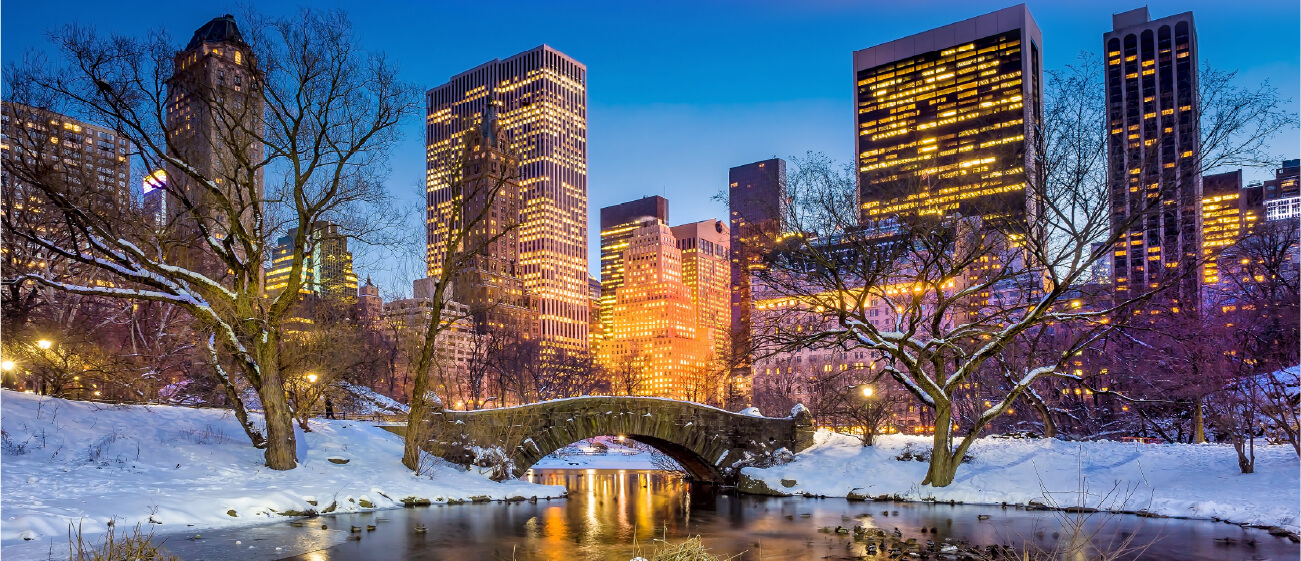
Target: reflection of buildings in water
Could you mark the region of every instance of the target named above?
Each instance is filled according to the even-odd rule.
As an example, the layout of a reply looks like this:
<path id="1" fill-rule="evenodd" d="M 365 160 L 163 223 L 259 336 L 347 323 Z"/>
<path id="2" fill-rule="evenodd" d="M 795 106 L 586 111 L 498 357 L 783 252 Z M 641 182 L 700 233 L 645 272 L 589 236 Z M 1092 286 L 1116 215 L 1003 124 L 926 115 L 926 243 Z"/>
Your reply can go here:
<path id="1" fill-rule="evenodd" d="M 581 543 L 631 543 L 634 539 L 641 543 L 649 543 L 666 529 L 672 535 L 690 520 L 688 483 L 682 477 L 657 477 L 644 471 L 583 469 L 579 470 L 529 470 L 524 477 L 528 481 L 545 485 L 562 485 L 569 491 L 567 507 L 548 507 L 539 520 L 539 534 L 545 538 L 541 546 L 542 551 L 567 551 L 577 535 Z"/>

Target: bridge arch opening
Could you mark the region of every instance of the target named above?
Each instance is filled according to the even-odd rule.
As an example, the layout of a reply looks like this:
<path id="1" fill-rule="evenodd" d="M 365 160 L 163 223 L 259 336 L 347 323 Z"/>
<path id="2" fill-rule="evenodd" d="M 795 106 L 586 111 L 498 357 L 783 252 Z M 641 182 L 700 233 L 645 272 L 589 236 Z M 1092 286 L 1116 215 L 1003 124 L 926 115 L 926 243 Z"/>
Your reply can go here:
<path id="1" fill-rule="evenodd" d="M 650 435 L 638 434 L 605 434 L 594 437 L 581 439 L 543 455 L 528 465 L 516 465 L 522 473 L 535 468 L 537 464 L 551 455 L 577 443 L 587 441 L 596 441 L 603 437 L 607 437 L 626 446 L 634 443 L 644 445 L 647 453 L 657 452 L 672 460 L 673 466 L 655 466 L 650 469 L 660 469 L 683 472 L 690 480 L 697 481 L 717 482 L 723 480 L 724 474 L 711 463 L 693 450 L 675 442 Z M 558 469 L 576 468 L 579 466 L 562 466 Z M 611 466 L 611 469 L 621 469 L 616 466 Z M 604 469 L 597 465 L 596 469 Z M 593 467 L 588 464 L 583 467 Z"/>

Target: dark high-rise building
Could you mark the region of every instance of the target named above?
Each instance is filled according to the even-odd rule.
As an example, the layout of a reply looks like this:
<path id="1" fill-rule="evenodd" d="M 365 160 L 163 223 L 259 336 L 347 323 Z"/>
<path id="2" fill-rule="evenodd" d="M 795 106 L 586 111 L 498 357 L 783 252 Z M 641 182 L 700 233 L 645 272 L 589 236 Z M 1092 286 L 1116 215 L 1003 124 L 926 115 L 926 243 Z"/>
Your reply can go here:
<path id="1" fill-rule="evenodd" d="M 1197 275 L 1192 270 L 1199 252 L 1199 204 L 1201 200 L 1197 38 L 1191 11 L 1151 21 L 1147 7 L 1113 15 L 1113 30 L 1104 34 L 1109 176 L 1113 234 L 1120 235 L 1113 252 L 1113 274 L 1119 299 L 1132 288 L 1144 290 L 1156 287 L 1172 273 L 1181 277 L 1173 298 L 1188 298 L 1197 294 Z"/>
<path id="2" fill-rule="evenodd" d="M 782 231 L 783 217 L 786 207 L 786 171 L 784 159 L 775 158 L 731 168 L 729 172 L 729 207 L 731 268 L 731 332 L 733 360 L 733 387 L 748 387 L 748 380 L 751 374 L 751 347 L 752 279 L 750 271 L 759 265 L 764 252 L 769 251 Z"/>
<path id="3" fill-rule="evenodd" d="M 1283 166 L 1275 171 L 1275 178 L 1264 182 L 1263 186 L 1267 220 L 1275 220 L 1294 219 L 1301 216 L 1301 186 L 1298 181 L 1301 176 L 1301 160 L 1294 159 L 1283 162 Z"/>
<path id="4" fill-rule="evenodd" d="M 901 214 L 961 215 L 1023 221 L 1027 212 L 1024 176 L 1027 170 L 1026 149 L 1042 113 L 1041 32 L 1025 5 L 1018 5 L 855 52 L 853 58 L 856 99 L 855 114 L 855 155 L 859 187 L 859 222 L 864 227 L 885 226 Z"/>
<path id="5" fill-rule="evenodd" d="M 602 208 L 600 212 L 601 275 L 600 288 L 600 332 L 603 337 L 611 333 L 616 292 L 622 286 L 624 277 L 624 267 L 623 256 L 628 247 L 633 234 L 639 224 L 649 219 L 656 219 L 666 224 L 669 219 L 669 204 L 667 199 L 659 196 L 649 196 L 640 199 Z"/>
<path id="6" fill-rule="evenodd" d="M 499 103 L 498 120 L 510 141 L 508 153 L 519 161 L 521 224 L 518 235 L 517 273 L 535 302 L 539 317 L 538 336 L 543 345 L 585 351 L 588 345 L 587 226 L 586 66 L 544 44 L 503 60 L 494 60 L 452 77 L 448 82 L 428 91 L 426 127 L 429 249 L 431 256 L 435 248 L 432 236 L 437 218 L 433 195 L 447 186 L 455 172 L 469 132 L 478 128 L 493 100 Z M 437 259 L 429 259 L 432 277 Z"/>
<path id="7" fill-rule="evenodd" d="M 253 67 L 256 63 L 232 16 L 228 14 L 212 20 L 197 29 L 185 49 L 174 55 L 173 74 L 167 81 L 166 131 L 175 153 L 203 177 L 229 189 L 225 196 L 245 229 L 254 229 L 254 213 L 262 203 L 262 172 L 258 167 L 253 178 L 256 197 L 251 197 L 246 182 L 253 162 L 262 160 L 262 147 L 255 137 L 263 128 L 263 104 L 254 92 Z M 160 176 L 155 188 L 145 194 L 145 204 L 163 220 L 159 225 L 169 227 L 181 238 L 201 236 L 194 219 L 176 197 L 183 197 L 200 212 L 209 215 L 205 221 L 215 237 L 223 238 L 229 234 L 228 211 L 218 206 L 212 194 L 179 168 L 167 165 Z M 202 266 L 204 244 L 195 242 L 186 254 L 178 256 L 187 266 L 196 267 L 210 274 L 219 274 L 225 266 L 215 261 Z"/>

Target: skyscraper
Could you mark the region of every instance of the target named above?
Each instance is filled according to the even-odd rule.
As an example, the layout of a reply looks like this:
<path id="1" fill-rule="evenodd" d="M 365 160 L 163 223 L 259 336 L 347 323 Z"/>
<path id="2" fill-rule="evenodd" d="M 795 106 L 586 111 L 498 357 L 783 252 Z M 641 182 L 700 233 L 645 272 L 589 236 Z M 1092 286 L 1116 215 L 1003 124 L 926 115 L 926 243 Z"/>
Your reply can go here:
<path id="1" fill-rule="evenodd" d="M 52 172 L 63 175 L 60 180 L 78 189 L 69 191 L 97 210 L 106 212 L 111 208 L 125 210 L 130 208 L 130 146 L 125 138 L 118 136 L 113 130 L 49 111 L 13 102 L 0 102 L 0 157 L 6 159 L 25 154 L 30 158 L 23 168 L 41 172 L 46 164 Z M 1 183 L 7 194 L 22 192 L 21 179 L 12 175 L 7 165 Z"/>
<path id="2" fill-rule="evenodd" d="M 535 299 L 539 318 L 538 336 L 545 345 L 585 351 L 588 344 L 586 132 L 586 67 L 546 44 L 502 60 L 493 60 L 455 76 L 446 83 L 426 92 L 427 116 L 426 124 L 429 255 L 435 251 L 432 235 L 437 217 L 433 193 L 448 185 L 464 147 L 467 134 L 479 126 L 493 100 L 499 103 L 497 118 L 510 142 L 509 151 L 519 162 L 521 224 L 518 235 L 518 276 L 522 278 L 525 290 Z"/>
<path id="3" fill-rule="evenodd" d="M 602 338 L 611 333 L 616 291 L 623 285 L 624 273 L 623 256 L 633 234 L 642 222 L 648 219 L 655 219 L 666 224 L 669 219 L 668 200 L 658 196 L 650 196 L 603 208 L 600 211 L 601 278 L 600 321 Z"/>
<path id="4" fill-rule="evenodd" d="M 252 68 L 256 63 L 232 16 L 228 14 L 213 19 L 196 30 L 185 49 L 175 54 L 173 74 L 167 81 L 166 129 L 175 153 L 206 178 L 223 185 L 234 186 L 227 195 L 244 226 L 251 229 L 254 211 L 262 202 L 262 174 L 259 166 L 253 179 L 257 200 L 250 200 L 245 186 L 238 186 L 262 156 L 262 148 L 254 133 L 262 130 L 263 106 L 255 91 Z M 215 236 L 225 237 L 229 226 L 224 209 L 214 207 L 211 195 L 187 174 L 169 164 L 164 171 L 166 189 L 154 189 L 146 194 L 146 204 L 165 213 L 166 224 L 178 226 L 182 236 L 197 235 L 193 219 L 185 216 L 184 205 L 169 201 L 148 200 L 152 197 L 184 196 L 190 203 L 211 216 Z"/>
<path id="5" fill-rule="evenodd" d="M 724 223 L 716 218 L 672 227 L 671 231 L 681 255 L 681 277 L 689 292 L 696 319 L 696 335 L 698 340 L 706 344 L 710 354 L 715 363 L 712 367 L 723 365 L 717 361 L 730 357 L 731 340 L 729 334 L 731 326 L 730 282 L 731 278 L 730 255 L 730 231 Z"/>
<path id="6" fill-rule="evenodd" d="M 1042 113 L 1041 60 L 1042 34 L 1026 6 L 1018 5 L 855 52 L 853 58 L 856 99 L 855 157 L 859 185 L 860 223 L 866 227 L 886 225 L 899 214 L 960 214 L 994 219 L 1024 220 L 1027 211 L 1024 178 L 1027 169 L 1026 146 Z"/>
<path id="7" fill-rule="evenodd" d="M 432 255 L 441 256 L 447 251 L 475 249 L 475 253 L 453 275 L 451 298 L 472 310 L 477 329 L 508 328 L 530 339 L 535 335 L 537 315 L 519 274 L 520 194 L 519 161 L 511 154 L 510 137 L 497 117 L 497 103 L 490 101 L 476 128 L 464 133 L 459 153 L 459 177 L 439 185 L 429 193 L 431 219 L 428 234 L 428 242 Z M 457 247 L 448 248 L 449 240 L 457 235 L 465 220 L 475 220 L 477 216 L 477 221 L 459 242 Z M 441 275 L 442 258 L 429 261 L 429 275 Z"/>
<path id="8" fill-rule="evenodd" d="M 304 256 L 301 273 L 302 283 L 299 291 L 304 294 L 312 294 L 347 300 L 354 300 L 358 293 L 357 279 L 352 268 L 352 253 L 348 250 L 347 237 L 338 233 L 338 225 L 321 220 L 313 225 L 307 245 L 308 251 Z M 266 272 L 266 294 L 273 298 L 286 288 L 292 269 L 292 261 L 297 228 L 288 231 L 285 236 L 278 238 L 271 266 Z"/>
<path id="9" fill-rule="evenodd" d="M 1157 287 L 1171 273 L 1182 276 L 1173 297 L 1191 297 L 1196 294 L 1197 275 L 1191 269 L 1199 253 L 1198 210 L 1201 197 L 1197 40 L 1191 11 L 1152 21 L 1146 7 L 1113 15 L 1113 30 L 1104 34 L 1109 176 L 1113 232 L 1121 236 L 1113 250 L 1113 274 L 1118 297 L 1123 297 L 1133 287 L 1144 289 Z M 1117 231 L 1139 214 L 1146 214 L 1128 226 L 1127 231 Z"/>
<path id="10" fill-rule="evenodd" d="M 617 291 L 612 316 L 612 330 L 601 346 L 599 356 L 611 377 L 615 392 L 682 399 L 703 400 L 712 392 L 701 386 L 705 373 L 708 344 L 698 338 L 696 317 L 690 290 L 682 278 L 682 253 L 670 228 L 658 219 L 648 218 L 633 232 L 623 256 L 625 274 L 622 285 Z"/>
<path id="11" fill-rule="evenodd" d="M 751 316 L 753 309 L 751 277 L 750 271 L 760 264 L 761 256 L 772 247 L 781 232 L 782 219 L 787 203 L 785 191 L 786 180 L 784 160 L 775 158 L 731 168 L 729 172 L 730 271 L 731 281 L 730 307 L 733 371 L 733 386 L 749 388 L 748 378 L 751 374 Z"/>
<path id="12" fill-rule="evenodd" d="M 52 185 L 95 212 L 97 217 L 126 226 L 131 215 L 129 142 L 110 129 L 83 122 L 64 115 L 18 103 L 6 101 L 0 104 L 0 159 L 4 160 L 0 177 L 0 209 L 8 226 L 42 235 L 66 235 L 66 226 L 59 224 L 59 213 L 52 213 L 27 181 L 40 181 L 42 185 Z M 74 275 L 78 282 L 95 282 L 93 278 L 77 273 L 82 268 L 64 269 L 64 260 L 36 247 L 25 244 L 12 232 L 6 231 L 4 248 L 0 248 L 0 267 L 5 269 L 7 279 L 26 273 L 55 276 Z"/>

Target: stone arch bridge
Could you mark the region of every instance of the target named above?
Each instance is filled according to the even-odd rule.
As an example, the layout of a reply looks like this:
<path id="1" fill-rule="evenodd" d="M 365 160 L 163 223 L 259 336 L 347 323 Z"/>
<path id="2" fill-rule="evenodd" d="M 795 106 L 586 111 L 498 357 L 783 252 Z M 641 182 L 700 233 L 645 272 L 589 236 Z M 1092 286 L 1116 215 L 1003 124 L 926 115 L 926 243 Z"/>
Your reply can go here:
<path id="1" fill-rule="evenodd" d="M 576 441 L 603 435 L 621 436 L 652 446 L 677 461 L 693 480 L 721 484 L 735 483 L 741 467 L 770 460 L 782 448 L 796 453 L 812 446 L 815 427 L 810 412 L 798 405 L 787 418 L 771 418 L 731 412 L 701 404 L 648 397 L 578 397 L 514 407 L 471 411 L 435 409 L 426 420 L 426 450 L 460 465 L 495 466 L 494 479 L 518 478 L 545 456 Z"/>

